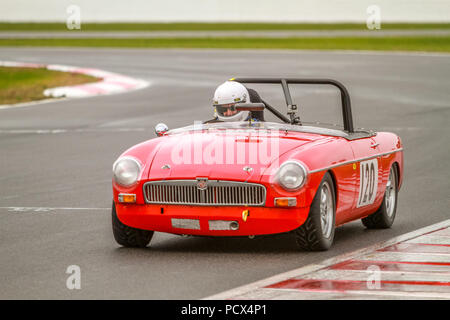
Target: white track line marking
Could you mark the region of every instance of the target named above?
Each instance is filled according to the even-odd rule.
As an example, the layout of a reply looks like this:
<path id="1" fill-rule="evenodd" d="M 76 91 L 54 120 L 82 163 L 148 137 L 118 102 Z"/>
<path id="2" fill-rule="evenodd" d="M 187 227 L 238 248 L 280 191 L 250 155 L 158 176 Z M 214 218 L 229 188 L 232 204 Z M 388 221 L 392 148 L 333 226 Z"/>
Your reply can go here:
<path id="1" fill-rule="evenodd" d="M 374 252 L 359 258 L 360 260 L 365 261 L 385 261 L 408 262 L 430 262 L 434 263 L 435 262 L 450 263 L 450 255 L 446 254 L 432 253 L 416 253 L 394 252 Z"/>
<path id="2" fill-rule="evenodd" d="M 3 109 L 17 108 L 28 107 L 36 105 L 51 103 L 55 102 L 59 102 L 68 100 L 68 98 L 55 98 L 51 99 L 45 99 L 36 101 L 20 103 L 14 104 L 0 105 L 0 110 Z"/>
<path id="3" fill-rule="evenodd" d="M 450 282 L 450 273 L 446 272 L 437 273 L 437 272 L 431 274 L 427 272 L 415 272 L 393 271 L 382 271 L 382 281 L 435 281 Z M 324 269 L 313 273 L 302 276 L 302 279 L 322 279 L 333 280 L 350 279 L 358 281 L 366 281 L 369 275 L 367 271 L 363 270 L 353 271 L 355 270 L 340 270 Z"/>
<path id="4" fill-rule="evenodd" d="M 0 134 L 50 134 L 73 133 L 91 133 L 112 132 L 136 132 L 153 131 L 149 128 L 103 128 L 81 129 L 56 129 L 12 129 L 0 130 Z"/>
<path id="5" fill-rule="evenodd" d="M 220 293 L 208 297 L 202 298 L 205 300 L 217 300 L 232 299 L 236 297 L 242 298 L 246 296 L 250 297 L 253 292 L 257 293 L 258 289 L 293 278 L 297 278 L 317 271 L 347 260 L 354 260 L 359 259 L 365 255 L 372 253 L 377 250 L 402 242 L 406 241 L 433 231 L 450 226 L 450 219 L 411 232 L 377 244 L 332 258 L 326 260 L 317 264 L 313 264 L 286 272 L 242 286 Z M 450 293 L 421 293 L 403 292 L 395 293 L 391 292 L 369 290 L 360 294 L 374 294 L 383 296 L 394 295 L 399 295 L 406 298 L 421 297 L 437 297 L 445 299 L 450 299 Z M 260 294 L 261 298 L 267 299 L 269 295 Z M 293 290 L 291 289 L 275 289 L 280 291 L 287 290 Z M 357 294 L 353 290 L 350 294 Z M 267 287 L 263 290 L 269 290 Z M 343 294 L 342 298 L 346 298 Z"/>
<path id="6" fill-rule="evenodd" d="M 357 300 L 366 299 L 384 299 L 401 298 L 402 300 L 409 299 L 449 299 L 450 297 L 449 293 L 435 292 L 414 292 L 392 291 L 377 290 L 367 291 L 352 291 L 345 295 L 334 292 L 320 292 L 308 291 L 300 292 L 294 289 L 285 289 L 283 290 L 266 288 L 265 290 L 273 292 L 273 296 L 278 300 L 308 300 L 315 299 L 313 300 L 333 299 L 338 300 L 359 299 Z M 255 295 L 240 296 L 240 299 L 251 299 L 249 300 L 267 299 L 267 295 L 261 294 L 259 297 Z"/>
<path id="7" fill-rule="evenodd" d="M 426 235 L 409 240 L 407 243 L 423 243 L 440 245 L 441 244 L 445 244 L 449 242 L 450 238 L 450 236 L 446 235 L 436 235 L 432 234 L 434 235 Z"/>
<path id="8" fill-rule="evenodd" d="M 84 211 L 100 211 L 111 210 L 111 208 L 86 208 L 80 207 L 82 208 L 70 207 L 0 207 L 0 212 L 2 209 L 8 211 L 6 212 L 21 213 L 43 213 L 57 211 L 79 211 L 77 210 Z"/>

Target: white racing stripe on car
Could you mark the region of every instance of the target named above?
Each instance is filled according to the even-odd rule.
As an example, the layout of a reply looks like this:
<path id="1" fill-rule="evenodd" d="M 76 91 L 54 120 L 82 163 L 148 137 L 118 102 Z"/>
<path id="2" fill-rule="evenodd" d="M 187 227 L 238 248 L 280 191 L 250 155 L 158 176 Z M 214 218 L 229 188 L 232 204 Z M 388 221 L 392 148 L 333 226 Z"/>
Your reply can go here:
<path id="1" fill-rule="evenodd" d="M 366 157 L 356 159 L 347 161 L 345 161 L 335 164 L 334 165 L 316 169 L 314 170 L 310 170 L 309 173 L 314 173 L 323 171 L 349 164 L 356 163 L 377 158 L 392 154 L 394 153 L 403 151 L 403 147 L 398 149 L 387 152 L 377 154 Z"/>

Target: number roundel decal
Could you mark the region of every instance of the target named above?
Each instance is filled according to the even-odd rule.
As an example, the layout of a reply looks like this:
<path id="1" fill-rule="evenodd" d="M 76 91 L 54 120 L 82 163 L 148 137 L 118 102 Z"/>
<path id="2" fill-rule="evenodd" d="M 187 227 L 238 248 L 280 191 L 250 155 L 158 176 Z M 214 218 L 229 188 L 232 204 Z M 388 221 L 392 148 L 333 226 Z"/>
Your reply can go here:
<path id="1" fill-rule="evenodd" d="M 357 206 L 358 207 L 366 206 L 372 204 L 375 200 L 376 195 L 378 186 L 378 164 L 377 159 L 373 159 L 369 160 L 360 162 L 360 182 L 359 195 L 358 199 Z"/>

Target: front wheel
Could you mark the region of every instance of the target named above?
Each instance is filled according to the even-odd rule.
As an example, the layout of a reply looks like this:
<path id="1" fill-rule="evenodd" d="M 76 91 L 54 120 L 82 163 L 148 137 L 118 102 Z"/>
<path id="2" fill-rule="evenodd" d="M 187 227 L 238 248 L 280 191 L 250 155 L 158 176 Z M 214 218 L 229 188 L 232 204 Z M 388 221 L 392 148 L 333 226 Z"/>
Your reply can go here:
<path id="1" fill-rule="evenodd" d="M 118 219 L 114 202 L 113 201 L 112 208 L 112 224 L 113 234 L 115 239 L 117 243 L 125 247 L 140 247 L 142 248 L 147 246 L 153 237 L 154 231 L 143 230 L 130 227 L 124 224 Z"/>
<path id="2" fill-rule="evenodd" d="M 308 217 L 304 224 L 297 229 L 295 231 L 296 242 L 301 249 L 311 251 L 321 251 L 328 250 L 331 246 L 333 242 L 335 230 L 335 219 L 336 205 L 334 185 L 330 173 L 327 172 L 321 182 L 312 203 Z"/>
<path id="3" fill-rule="evenodd" d="M 374 213 L 362 219 L 362 222 L 365 227 L 369 229 L 382 229 L 391 227 L 394 221 L 396 214 L 397 205 L 398 191 L 397 184 L 398 186 L 397 172 L 394 165 L 390 170 L 389 177 L 387 182 L 386 187 L 384 198 L 382 203 L 378 210 Z"/>

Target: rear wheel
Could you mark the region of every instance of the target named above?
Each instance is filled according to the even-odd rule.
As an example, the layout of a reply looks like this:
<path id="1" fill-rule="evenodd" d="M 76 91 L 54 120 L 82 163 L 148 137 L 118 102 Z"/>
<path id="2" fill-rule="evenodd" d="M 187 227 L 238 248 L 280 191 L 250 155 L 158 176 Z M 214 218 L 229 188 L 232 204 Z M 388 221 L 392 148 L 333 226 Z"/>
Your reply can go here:
<path id="1" fill-rule="evenodd" d="M 397 185 L 398 183 L 397 172 L 395 166 L 392 166 L 390 170 L 388 181 L 387 181 L 385 193 L 383 201 L 379 209 L 374 213 L 362 219 L 362 222 L 365 227 L 371 229 L 380 229 L 387 228 L 391 227 L 394 221 L 396 214 L 398 191 Z"/>
<path id="2" fill-rule="evenodd" d="M 130 227 L 124 224 L 118 219 L 114 202 L 113 201 L 112 208 L 112 224 L 113 234 L 116 241 L 119 244 L 126 247 L 146 247 L 149 243 L 154 233 L 153 231 L 143 230 Z"/>
<path id="3" fill-rule="evenodd" d="M 335 216 L 336 206 L 334 185 L 330 173 L 327 172 L 321 182 L 312 203 L 308 217 L 304 224 L 297 229 L 295 231 L 296 242 L 301 249 L 311 251 L 319 251 L 328 250 L 331 246 L 333 242 L 335 230 Z"/>

